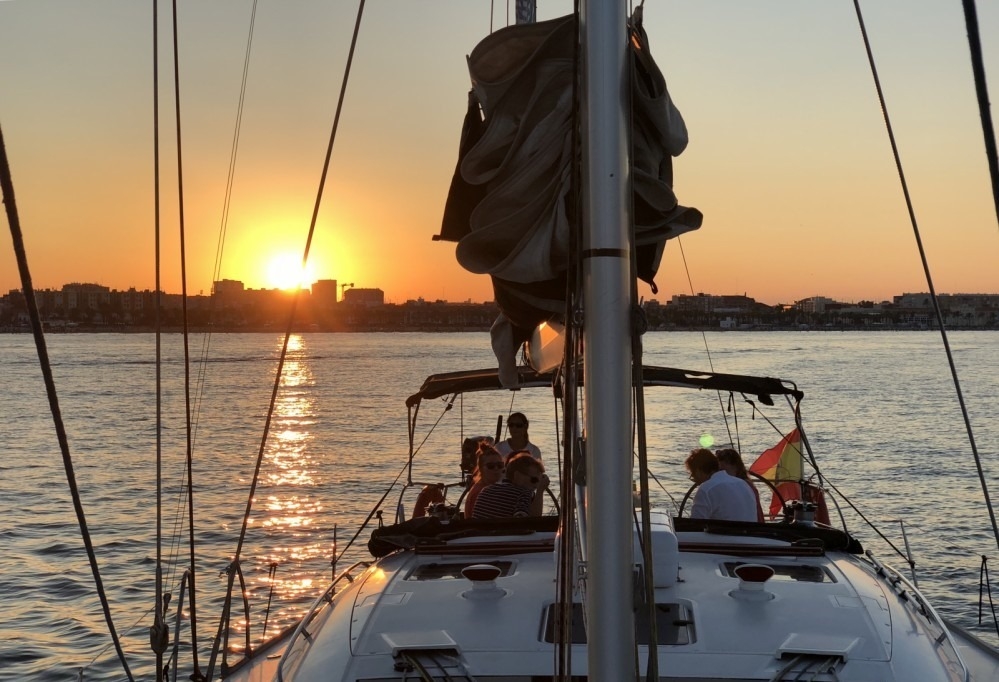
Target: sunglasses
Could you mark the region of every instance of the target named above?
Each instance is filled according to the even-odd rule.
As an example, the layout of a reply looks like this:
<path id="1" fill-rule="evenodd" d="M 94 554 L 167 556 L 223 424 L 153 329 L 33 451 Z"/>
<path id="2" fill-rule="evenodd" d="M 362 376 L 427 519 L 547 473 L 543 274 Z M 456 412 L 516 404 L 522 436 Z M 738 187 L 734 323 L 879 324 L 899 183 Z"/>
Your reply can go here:
<path id="1" fill-rule="evenodd" d="M 536 484 L 540 481 L 540 477 L 536 476 L 530 476 L 529 479 L 532 484 Z"/>
<path id="2" fill-rule="evenodd" d="M 486 464 L 485 467 L 486 469 L 495 470 L 500 469 L 500 470 L 505 468 L 504 464 L 500 463 L 493 463 L 489 464 Z"/>
<path id="3" fill-rule="evenodd" d="M 525 428 L 529 425 L 525 422 L 508 422 L 508 426 L 514 428 Z"/>

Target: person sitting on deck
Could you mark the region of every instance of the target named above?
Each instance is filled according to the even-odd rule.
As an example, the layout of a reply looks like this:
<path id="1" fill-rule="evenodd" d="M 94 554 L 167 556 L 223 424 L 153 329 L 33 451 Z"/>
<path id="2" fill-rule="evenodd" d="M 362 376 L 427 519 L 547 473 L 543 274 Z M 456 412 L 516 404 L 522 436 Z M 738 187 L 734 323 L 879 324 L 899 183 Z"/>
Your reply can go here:
<path id="1" fill-rule="evenodd" d="M 699 487 L 694 497 L 691 518 L 756 522 L 758 504 L 754 495 L 745 482 L 720 469 L 717 457 L 709 450 L 703 448 L 693 450 L 684 463 L 692 479 Z"/>
<path id="2" fill-rule="evenodd" d="M 543 504 L 543 491 L 548 487 L 549 479 L 544 473 L 543 465 L 532 457 L 529 453 L 520 453 L 513 456 L 507 461 L 504 481 L 487 486 L 479 493 L 472 512 L 472 517 L 478 519 L 536 516 L 541 516 Z"/>
<path id="3" fill-rule="evenodd" d="M 493 438 L 489 436 L 472 436 L 474 437 L 465 438 L 461 446 L 461 461 L 460 466 L 462 473 L 472 475 L 477 465 L 478 448 L 484 442 L 489 445 L 493 445 Z"/>
<path id="4" fill-rule="evenodd" d="M 504 457 L 490 444 L 484 442 L 479 445 L 477 457 L 477 464 L 472 474 L 473 482 L 465 497 L 464 518 L 472 518 L 475 504 L 480 492 L 486 487 L 500 482 L 503 478 L 505 468 Z"/>
<path id="5" fill-rule="evenodd" d="M 542 459 L 540 449 L 529 441 L 529 421 L 522 412 L 514 412 L 507 419 L 507 426 L 509 430 L 510 436 L 496 444 L 496 449 L 506 457 L 522 451 L 530 454 L 540 463 Z"/>
<path id="6" fill-rule="evenodd" d="M 729 448 L 716 451 L 719 467 L 730 475 L 745 481 L 752 491 L 756 500 L 757 517 L 757 521 L 761 523 L 765 522 L 765 518 L 760 501 L 759 493 L 755 486 L 750 479 L 746 468 L 738 451 L 734 449 Z"/>

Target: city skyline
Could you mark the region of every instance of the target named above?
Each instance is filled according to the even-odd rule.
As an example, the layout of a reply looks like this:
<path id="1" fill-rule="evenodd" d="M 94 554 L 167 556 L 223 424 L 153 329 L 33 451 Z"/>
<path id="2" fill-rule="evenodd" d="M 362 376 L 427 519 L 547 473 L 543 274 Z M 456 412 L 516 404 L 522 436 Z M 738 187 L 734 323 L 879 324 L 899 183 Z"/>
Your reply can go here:
<path id="1" fill-rule="evenodd" d="M 821 294 L 841 300 L 887 300 L 894 292 L 927 290 L 852 8 L 772 0 L 749 3 L 680 0 L 644 9 L 651 47 L 691 133 L 688 149 L 673 163 L 678 200 L 705 213 L 704 227 L 668 245 L 656 282 L 661 292 L 748 292 L 769 305 Z M 68 4 L 44 0 L 0 1 L 0 59 L 11 67 L 0 71 L 0 114 L 33 281 L 37 288 L 56 286 L 59 280 L 99 281 L 116 289 L 154 287 L 151 7 L 122 0 Z M 254 288 L 270 287 L 302 258 L 346 54 L 353 9 L 309 0 L 288 7 L 259 8 L 229 208 L 224 202 L 249 17 L 247 2 L 221 0 L 213 3 L 180 2 L 181 79 L 185 193 L 184 219 L 189 292 L 210 291 L 212 279 L 235 278 Z M 385 1 L 367 11 L 309 261 L 314 273 L 335 271 L 346 282 L 378 282 L 389 300 L 492 300 L 489 278 L 465 272 L 455 263 L 453 244 L 434 243 L 454 165 L 469 82 L 464 57 L 490 28 L 489 4 Z M 933 0 L 885 0 L 864 10 L 936 288 L 940 291 L 992 291 L 999 243 L 960 8 Z M 178 224 L 172 86 L 169 82 L 172 54 L 161 53 L 162 229 L 162 289 L 179 292 Z M 0 243 L 0 292 L 21 287 L 9 240 Z M 982 36 L 999 35 L 999 6 L 978 9 Z M 398 59 L 394 46 L 410 44 L 414 25 L 425 48 Z M 986 74 L 999 73 L 999 48 L 986 42 Z M 540 5 L 541 20 L 570 11 L 571 2 Z M 213 264 L 221 240 L 225 245 L 222 264 Z M 657 297 L 642 283 L 643 298 Z"/>
<path id="2" fill-rule="evenodd" d="M 801 298 L 783 300 L 776 303 L 769 303 L 754 296 L 749 292 L 720 292 L 700 291 L 692 293 L 684 292 L 660 292 L 651 298 L 643 298 L 643 302 L 656 302 L 663 304 L 676 298 L 716 297 L 743 297 L 768 305 L 792 305 L 811 300 L 853 305 L 868 303 L 878 304 L 891 303 L 895 298 L 911 296 L 930 296 L 926 290 L 897 291 L 885 298 L 863 297 L 856 299 L 839 299 L 818 292 Z M 334 278 L 320 278 L 301 288 L 310 294 L 314 286 L 321 283 L 331 283 L 337 287 L 337 301 L 343 300 L 345 294 L 353 290 L 385 292 L 381 287 L 344 283 Z M 101 287 L 117 293 L 132 291 L 143 293 L 151 293 L 153 289 L 130 286 L 119 289 L 96 282 L 66 282 L 60 285 L 49 287 L 32 287 L 37 292 L 62 290 L 75 287 Z M 488 304 L 494 303 L 493 299 L 453 299 L 418 297 L 394 301 L 385 295 L 384 303 L 388 305 L 408 303 L 423 300 L 430 302 Z M 942 298 L 964 296 L 999 296 L 999 292 L 973 291 L 938 292 L 937 296 Z M 211 296 L 216 285 L 226 281 L 244 287 L 245 283 L 239 280 L 224 279 L 214 283 L 209 291 L 188 292 L 189 296 Z M 246 287 L 246 291 L 256 291 L 293 293 L 295 287 Z M 20 292 L 21 288 L 17 287 L 8 291 L 0 292 L 0 298 Z M 164 295 L 179 296 L 182 292 L 163 290 Z"/>

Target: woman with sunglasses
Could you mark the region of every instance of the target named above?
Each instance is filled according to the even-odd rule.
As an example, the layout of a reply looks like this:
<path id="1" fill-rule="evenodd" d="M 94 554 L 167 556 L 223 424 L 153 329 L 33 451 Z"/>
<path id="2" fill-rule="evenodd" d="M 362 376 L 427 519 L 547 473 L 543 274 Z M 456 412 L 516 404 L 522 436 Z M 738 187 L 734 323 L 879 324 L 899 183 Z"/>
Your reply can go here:
<path id="1" fill-rule="evenodd" d="M 504 458 L 494 447 L 487 443 L 483 442 L 478 445 L 476 465 L 472 475 L 473 482 L 465 498 L 464 518 L 471 518 L 479 493 L 486 487 L 502 480 L 505 467 Z"/>
<path id="2" fill-rule="evenodd" d="M 510 434 L 508 438 L 496 444 L 496 448 L 503 456 L 508 457 L 512 454 L 522 451 L 530 453 L 537 461 L 541 463 L 541 453 L 539 448 L 529 441 L 529 421 L 523 413 L 514 412 L 507 419 L 507 426 Z"/>
<path id="3" fill-rule="evenodd" d="M 519 453 L 512 456 L 506 463 L 505 479 L 497 483 L 485 487 L 478 496 L 471 515 L 476 519 L 540 516 L 543 508 L 543 491 L 548 487 L 549 479 L 544 473 L 543 465 L 528 453 Z"/>

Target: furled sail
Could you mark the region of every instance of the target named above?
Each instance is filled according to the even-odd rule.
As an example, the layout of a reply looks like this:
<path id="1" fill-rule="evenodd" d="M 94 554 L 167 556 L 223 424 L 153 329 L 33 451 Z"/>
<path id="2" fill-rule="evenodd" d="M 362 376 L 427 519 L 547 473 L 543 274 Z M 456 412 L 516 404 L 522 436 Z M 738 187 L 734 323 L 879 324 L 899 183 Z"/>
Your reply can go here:
<path id="1" fill-rule="evenodd" d="M 506 27 L 483 39 L 467 58 L 472 84 L 459 150 L 459 158 L 447 200 L 439 239 L 457 242 L 456 258 L 470 272 L 490 275 L 501 315 L 492 328 L 493 343 L 504 383 L 516 381 L 515 353 L 537 324 L 564 315 L 570 227 L 575 212 L 571 202 L 573 89 L 576 20 L 573 15 L 547 21 Z M 653 285 L 667 239 L 698 228 L 703 218 L 698 210 L 679 205 L 672 188 L 672 159 L 687 146 L 687 131 L 681 115 L 670 98 L 663 75 L 648 52 L 647 37 L 639 21 L 632 22 L 630 43 L 633 65 L 633 141 L 632 168 L 637 276 Z"/>

